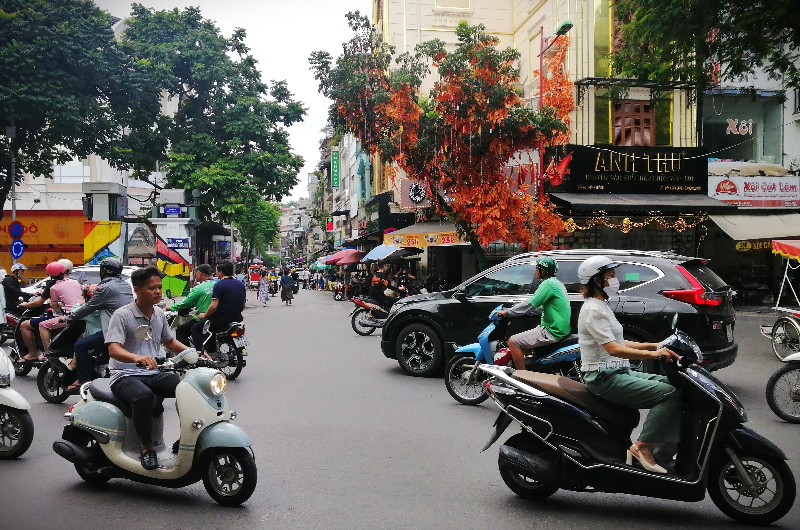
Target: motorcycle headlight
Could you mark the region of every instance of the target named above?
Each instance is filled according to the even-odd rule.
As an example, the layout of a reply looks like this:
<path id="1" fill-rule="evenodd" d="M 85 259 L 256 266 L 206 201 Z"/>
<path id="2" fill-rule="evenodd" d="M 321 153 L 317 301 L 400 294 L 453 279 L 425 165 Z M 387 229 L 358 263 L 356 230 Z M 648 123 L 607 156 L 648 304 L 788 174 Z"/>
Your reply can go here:
<path id="1" fill-rule="evenodd" d="M 215 396 L 221 396 L 224 392 L 227 384 L 227 380 L 223 373 L 216 373 L 211 379 L 210 383 L 210 387 L 211 393 Z"/>

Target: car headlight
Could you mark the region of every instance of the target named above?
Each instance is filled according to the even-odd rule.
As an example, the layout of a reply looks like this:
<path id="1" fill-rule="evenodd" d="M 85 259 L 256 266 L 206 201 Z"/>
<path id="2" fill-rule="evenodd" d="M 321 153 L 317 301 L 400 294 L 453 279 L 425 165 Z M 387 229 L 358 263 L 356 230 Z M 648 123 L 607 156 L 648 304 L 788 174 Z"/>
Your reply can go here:
<path id="1" fill-rule="evenodd" d="M 227 380 L 224 374 L 217 372 L 211 379 L 210 383 L 210 387 L 211 393 L 215 396 L 221 396 L 224 392 L 227 384 Z"/>

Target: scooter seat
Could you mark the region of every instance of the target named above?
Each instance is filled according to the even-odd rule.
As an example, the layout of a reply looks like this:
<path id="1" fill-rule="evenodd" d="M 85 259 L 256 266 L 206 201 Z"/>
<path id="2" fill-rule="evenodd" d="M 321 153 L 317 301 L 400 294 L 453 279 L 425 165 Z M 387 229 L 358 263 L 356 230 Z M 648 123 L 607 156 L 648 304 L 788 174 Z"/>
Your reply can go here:
<path id="1" fill-rule="evenodd" d="M 578 334 L 571 334 L 557 342 L 535 348 L 534 353 L 535 357 L 537 358 L 545 356 L 559 349 L 564 347 L 578 344 Z"/>
<path id="2" fill-rule="evenodd" d="M 95 400 L 105 402 L 113 405 L 120 409 L 124 416 L 128 418 L 132 418 L 132 410 L 131 405 L 117 398 L 112 392 L 110 388 L 110 379 L 106 378 L 100 378 L 92 381 L 89 385 L 89 392 Z M 159 417 L 163 412 L 163 398 L 156 396 L 153 405 L 153 417 Z"/>
<path id="3" fill-rule="evenodd" d="M 538 388 L 547 393 L 576 405 L 596 415 L 604 420 L 624 428 L 631 430 L 638 425 L 640 417 L 638 409 L 621 406 L 602 399 L 590 393 L 585 385 L 571 379 L 555 374 L 548 374 L 523 370 L 517 370 L 512 373 L 512 377 Z"/>

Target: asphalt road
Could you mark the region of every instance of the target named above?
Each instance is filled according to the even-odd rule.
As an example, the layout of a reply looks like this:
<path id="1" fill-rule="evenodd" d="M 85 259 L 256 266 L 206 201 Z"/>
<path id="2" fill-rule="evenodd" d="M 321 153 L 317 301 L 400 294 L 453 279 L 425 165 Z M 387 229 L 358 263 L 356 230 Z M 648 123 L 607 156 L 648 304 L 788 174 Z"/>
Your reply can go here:
<path id="1" fill-rule="evenodd" d="M 245 312 L 251 354 L 240 378 L 228 384 L 228 398 L 239 414 L 236 423 L 251 434 L 259 471 L 259 484 L 252 498 L 242 508 L 222 508 L 212 501 L 201 484 L 172 490 L 115 479 L 99 490 L 82 482 L 70 464 L 52 452 L 51 443 L 61 434 L 63 412 L 79 398 L 75 396 L 62 405 L 46 404 L 37 393 L 34 374 L 14 380 L 13 386 L 30 401 L 37 434 L 30 450 L 18 461 L 0 461 L 0 529 L 127 529 L 261 528 L 280 529 L 339 528 L 503 528 L 613 529 L 739 528 L 708 500 L 698 503 L 665 501 L 626 495 L 559 492 L 545 502 L 523 501 L 504 486 L 497 469 L 497 447 L 480 454 L 497 412 L 491 401 L 474 408 L 457 404 L 447 393 L 441 379 L 410 378 L 380 353 L 378 335 L 358 338 L 349 327 L 350 303 L 335 302 L 329 294 L 301 291 L 290 308 L 274 300 Z M 774 322 L 773 316 L 740 315 L 736 330 L 741 355 L 734 366 L 717 373 L 746 403 L 751 426 L 792 455 L 800 455 L 800 426 L 783 423 L 766 406 L 764 388 L 769 375 L 781 365 L 758 332 L 758 324 Z M 800 503 L 775 527 L 800 529 Z M 168 406 L 167 429 L 178 436 L 174 408 Z M 794 458 L 789 464 L 800 479 L 800 463 Z"/>

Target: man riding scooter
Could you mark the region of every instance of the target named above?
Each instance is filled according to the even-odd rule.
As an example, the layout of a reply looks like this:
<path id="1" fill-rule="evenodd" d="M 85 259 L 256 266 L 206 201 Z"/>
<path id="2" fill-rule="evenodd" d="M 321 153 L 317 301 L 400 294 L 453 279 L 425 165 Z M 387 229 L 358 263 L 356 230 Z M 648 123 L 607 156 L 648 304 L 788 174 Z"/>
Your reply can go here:
<path id="1" fill-rule="evenodd" d="M 44 357 L 38 353 L 36 343 L 36 334 L 40 323 L 53 318 L 53 314 L 47 310 L 43 315 L 34 317 L 20 323 L 20 334 L 28 353 L 16 362 L 22 364 L 39 361 L 44 361 Z M 31 301 L 18 304 L 19 309 L 33 309 L 44 305 L 51 297 L 51 287 L 60 279 L 62 279 L 65 268 L 56 261 L 48 265 L 47 271 L 49 278 L 45 284 L 44 290 L 39 297 Z"/>
<path id="2" fill-rule="evenodd" d="M 499 317 L 523 315 L 542 308 L 541 324 L 531 330 L 511 336 L 507 342 L 511 353 L 515 368 L 525 370 L 524 356 L 526 350 L 530 352 L 538 347 L 557 342 L 570 334 L 570 320 L 571 312 L 565 286 L 555 276 L 557 269 L 557 264 L 553 258 L 544 257 L 537 260 L 534 274 L 536 279 L 542 280 L 535 292 L 529 299 L 516 305 L 509 309 L 496 312 Z"/>
<path id="3" fill-rule="evenodd" d="M 5 311 L 17 314 L 21 313 L 19 306 L 19 298 L 27 299 L 28 295 L 21 290 L 22 286 L 21 282 L 23 278 L 26 268 L 24 264 L 20 263 L 14 263 L 11 268 L 11 274 L 7 274 L 2 280 L 2 284 L 6 302 Z"/>
<path id="4" fill-rule="evenodd" d="M 205 313 L 212 301 L 212 292 L 216 281 L 214 280 L 213 271 L 210 265 L 206 264 L 200 264 L 195 271 L 195 275 L 196 285 L 189 293 L 187 297 L 182 301 L 171 305 L 167 310 L 174 311 L 178 311 L 189 310 L 196 307 L 196 314 Z M 177 340 L 184 344 L 190 344 L 192 333 L 198 336 L 202 336 L 202 325 L 197 314 L 192 319 L 182 324 L 176 328 L 175 332 Z M 195 343 L 194 346 L 198 351 L 202 349 L 202 343 Z M 198 329 L 193 331 L 193 327 L 200 325 Z"/>
<path id="5" fill-rule="evenodd" d="M 160 345 L 177 354 L 189 348 L 173 337 L 163 311 L 155 305 L 162 300 L 162 284 L 163 272 L 154 265 L 132 272 L 131 279 L 136 297 L 134 301 L 115 311 L 108 324 L 105 340 L 109 348 L 111 379 L 111 390 L 115 397 L 131 405 L 133 423 L 141 444 L 141 465 L 149 471 L 158 467 L 158 460 L 152 437 L 152 407 L 156 396 L 174 398 L 176 386 L 181 382 L 179 376 L 173 372 L 160 372 L 155 358 L 160 352 Z M 149 330 L 146 337 L 137 337 L 137 331 L 141 326 Z"/>
<path id="6" fill-rule="evenodd" d="M 81 319 L 95 311 L 101 310 L 101 329 L 107 329 L 112 315 L 116 309 L 130 303 L 133 299 L 133 294 L 130 284 L 120 277 L 123 267 L 119 260 L 112 258 L 106 258 L 100 264 L 100 274 L 101 280 L 94 294 L 86 304 L 80 307 L 67 318 L 62 316 L 62 320 L 72 321 Z M 67 388 L 67 392 L 77 392 L 84 383 L 93 379 L 92 351 L 103 346 L 106 341 L 102 330 L 96 333 L 84 337 L 77 341 L 74 346 L 77 375 L 77 381 Z"/>

